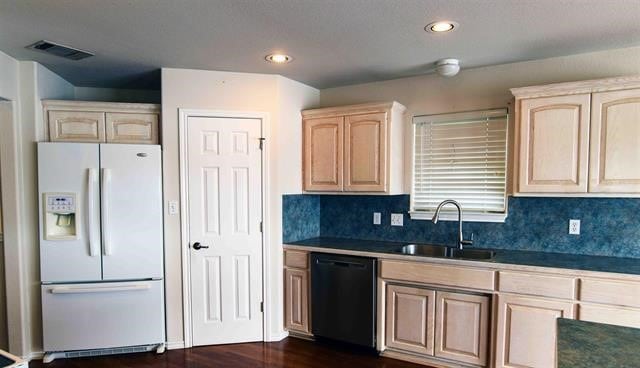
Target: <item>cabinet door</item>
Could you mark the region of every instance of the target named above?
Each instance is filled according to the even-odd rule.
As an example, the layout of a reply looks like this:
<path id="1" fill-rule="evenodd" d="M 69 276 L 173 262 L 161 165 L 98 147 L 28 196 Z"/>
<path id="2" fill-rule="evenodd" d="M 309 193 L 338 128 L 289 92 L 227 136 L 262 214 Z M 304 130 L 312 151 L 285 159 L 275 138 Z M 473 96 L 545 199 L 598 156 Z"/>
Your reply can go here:
<path id="1" fill-rule="evenodd" d="M 331 117 L 326 118 L 309 119 L 304 121 L 303 161 L 304 191 L 343 191 L 343 135 L 344 117 Z"/>
<path id="2" fill-rule="evenodd" d="M 437 291 L 436 296 L 436 323 L 435 346 L 435 356 L 467 363 L 485 366 L 487 361 L 488 324 L 489 320 L 489 297 L 480 295 L 472 295 Z"/>
<path id="3" fill-rule="evenodd" d="M 290 269 L 285 269 L 285 328 L 296 331 L 308 334 L 310 333 L 309 318 L 309 295 L 308 291 L 309 279 L 308 270 Z"/>
<path id="4" fill-rule="evenodd" d="M 157 144 L 158 140 L 158 114 L 138 113 L 106 113 L 106 139 L 108 143 L 150 144 Z"/>
<path id="5" fill-rule="evenodd" d="M 589 94 L 576 95 L 542 98 L 522 99 L 520 107 L 519 132 L 519 192 L 526 193 L 586 193 L 587 187 L 588 152 L 590 98 Z"/>
<path id="6" fill-rule="evenodd" d="M 412 352 L 429 355 L 434 355 L 434 317 L 435 291 L 411 287 L 388 285 L 386 299 L 386 346 Z"/>
<path id="7" fill-rule="evenodd" d="M 373 114 L 346 116 L 345 123 L 345 191 L 378 191 L 382 192 L 386 191 L 387 173 L 387 113 L 376 113 Z"/>
<path id="8" fill-rule="evenodd" d="M 80 142 L 99 143 L 105 141 L 105 114 L 102 112 L 80 111 L 48 111 L 49 131 L 50 141 L 55 142 Z"/>
<path id="9" fill-rule="evenodd" d="M 593 93 L 593 108 L 591 120 L 590 162 L 589 187 L 589 192 L 640 193 L 640 89 L 598 93 Z"/>
<path id="10" fill-rule="evenodd" d="M 574 318 L 574 304 L 569 302 L 505 295 L 498 295 L 498 308 L 496 356 L 496 367 L 516 367 L 547 368 L 556 366 L 556 343 L 557 337 L 556 318 Z"/>

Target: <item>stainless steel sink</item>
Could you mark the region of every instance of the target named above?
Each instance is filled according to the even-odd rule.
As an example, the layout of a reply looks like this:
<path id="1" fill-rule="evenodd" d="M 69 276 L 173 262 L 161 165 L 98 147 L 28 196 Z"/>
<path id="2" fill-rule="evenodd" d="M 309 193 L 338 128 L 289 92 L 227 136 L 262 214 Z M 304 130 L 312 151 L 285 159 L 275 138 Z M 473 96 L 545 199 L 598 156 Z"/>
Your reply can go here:
<path id="1" fill-rule="evenodd" d="M 459 258 L 462 259 L 490 259 L 494 257 L 495 252 L 487 250 L 475 249 L 467 249 L 461 250 L 451 247 L 423 244 L 409 244 L 400 248 L 400 253 L 404 254 L 420 256 L 433 257 Z"/>

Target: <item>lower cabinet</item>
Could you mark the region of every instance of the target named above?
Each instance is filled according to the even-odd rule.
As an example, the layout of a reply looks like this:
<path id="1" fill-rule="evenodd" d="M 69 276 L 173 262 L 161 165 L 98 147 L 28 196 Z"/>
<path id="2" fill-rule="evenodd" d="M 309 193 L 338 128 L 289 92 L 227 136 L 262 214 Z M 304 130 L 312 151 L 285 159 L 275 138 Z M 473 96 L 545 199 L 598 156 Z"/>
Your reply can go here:
<path id="1" fill-rule="evenodd" d="M 285 289 L 285 327 L 289 330 L 310 334 L 308 309 L 309 293 L 308 289 L 309 281 L 309 274 L 307 270 L 291 269 L 285 269 L 285 278 L 286 282 Z"/>
<path id="2" fill-rule="evenodd" d="M 385 344 L 389 348 L 476 365 L 483 366 L 487 364 L 489 330 L 490 296 L 440 291 L 411 286 L 387 285 L 385 327 Z"/>
<path id="3" fill-rule="evenodd" d="M 482 295 L 473 295 L 438 291 L 436 295 L 436 323 L 435 346 L 435 356 L 472 364 L 483 366 L 487 364 L 489 324 L 490 297 Z"/>
<path id="4" fill-rule="evenodd" d="M 285 262 L 284 277 L 284 323 L 285 327 L 289 332 L 300 335 L 311 335 L 310 316 L 310 295 L 309 288 L 310 282 L 308 258 L 309 256 L 308 252 L 296 251 L 285 251 L 284 258 Z"/>
<path id="5" fill-rule="evenodd" d="M 435 291 L 413 287 L 409 287 L 393 285 L 388 285 L 386 299 L 386 346 L 427 355 L 434 355 L 434 327 L 435 305 Z"/>
<path id="6" fill-rule="evenodd" d="M 498 295 L 498 302 L 496 361 L 495 367 L 513 367 L 548 368 L 556 366 L 556 344 L 557 336 L 556 323 L 557 318 L 574 318 L 575 303 L 568 301 L 562 301 L 531 297 L 525 297 L 510 295 Z"/>

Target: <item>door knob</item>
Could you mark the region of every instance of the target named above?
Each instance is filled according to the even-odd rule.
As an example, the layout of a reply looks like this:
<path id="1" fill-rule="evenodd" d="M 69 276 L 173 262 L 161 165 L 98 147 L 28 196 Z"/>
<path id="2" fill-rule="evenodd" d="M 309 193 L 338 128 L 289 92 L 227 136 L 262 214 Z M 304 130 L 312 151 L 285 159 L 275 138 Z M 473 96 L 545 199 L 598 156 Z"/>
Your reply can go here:
<path id="1" fill-rule="evenodd" d="M 207 249 L 210 247 L 208 246 L 204 246 L 202 245 L 198 242 L 197 242 L 192 245 L 193 249 L 197 250 L 202 249 Z"/>

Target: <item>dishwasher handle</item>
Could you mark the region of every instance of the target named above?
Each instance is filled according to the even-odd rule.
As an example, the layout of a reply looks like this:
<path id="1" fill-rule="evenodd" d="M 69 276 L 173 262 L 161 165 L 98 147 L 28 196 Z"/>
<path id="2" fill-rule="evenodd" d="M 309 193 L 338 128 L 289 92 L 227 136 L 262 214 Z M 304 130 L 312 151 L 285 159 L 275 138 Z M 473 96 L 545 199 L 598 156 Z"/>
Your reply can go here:
<path id="1" fill-rule="evenodd" d="M 326 259 L 319 259 L 315 262 L 320 265 L 325 265 L 337 267 L 352 268 L 350 267 L 357 268 L 366 268 L 366 264 L 362 263 L 355 262 L 349 261 L 336 260 Z"/>

